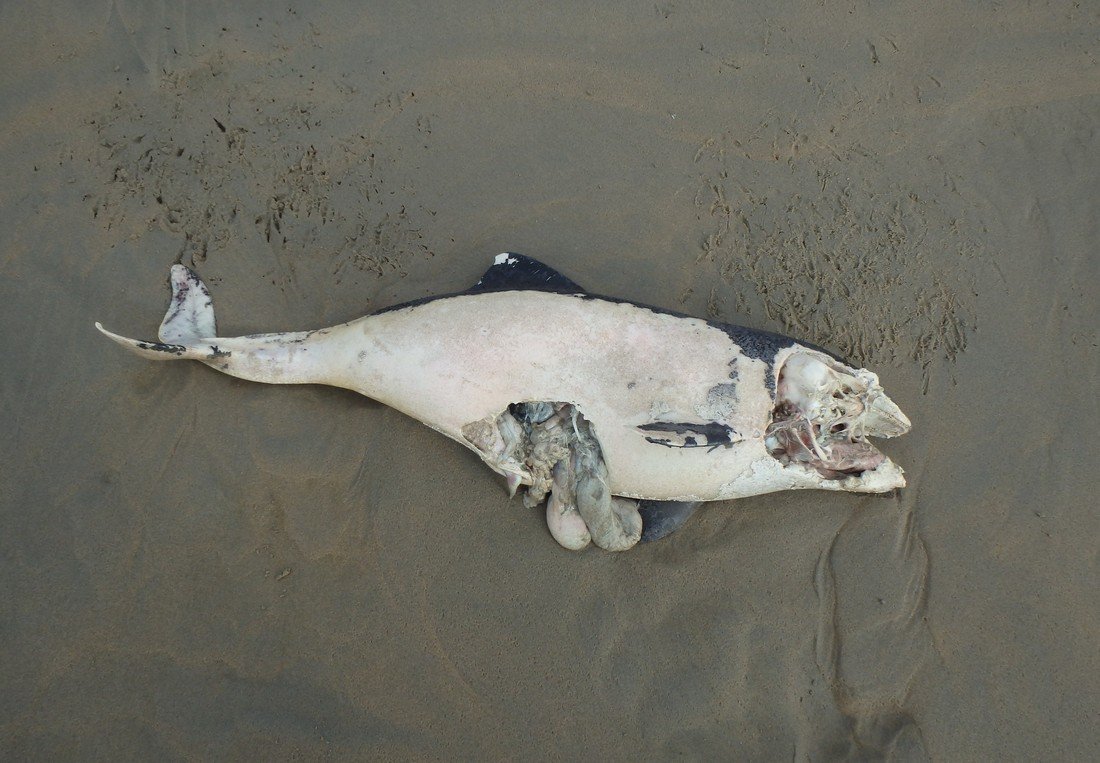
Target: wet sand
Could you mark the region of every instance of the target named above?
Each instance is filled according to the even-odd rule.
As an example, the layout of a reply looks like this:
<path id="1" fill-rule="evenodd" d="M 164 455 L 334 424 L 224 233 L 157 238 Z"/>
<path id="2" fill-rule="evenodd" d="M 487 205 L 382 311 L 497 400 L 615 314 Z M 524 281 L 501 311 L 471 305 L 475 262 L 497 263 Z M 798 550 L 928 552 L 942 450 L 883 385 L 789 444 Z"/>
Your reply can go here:
<path id="1" fill-rule="evenodd" d="M 599 4 L 521 11 L 472 2 L 438 8 L 181 4 L 121 1 L 103 4 L 24 2 L 1 6 L 0 275 L 0 417 L 0 753 L 5 759 L 576 758 L 1083 760 L 1100 758 L 1100 528 L 1096 503 L 1100 153 L 1100 18 L 1090 3 L 896 4 Z M 874 369 L 916 426 L 885 450 L 908 470 L 910 487 L 888 498 L 801 492 L 707 505 L 679 534 L 624 554 L 565 552 L 472 453 L 387 408 L 339 389 L 248 385 L 196 364 L 153 364 L 126 354 L 93 331 L 94 319 L 127 335 L 152 336 L 165 310 L 168 266 L 193 265 L 211 285 L 223 334 L 320 327 L 407 300 L 466 288 L 503 249 L 539 257 L 591 290 L 815 341 Z"/>

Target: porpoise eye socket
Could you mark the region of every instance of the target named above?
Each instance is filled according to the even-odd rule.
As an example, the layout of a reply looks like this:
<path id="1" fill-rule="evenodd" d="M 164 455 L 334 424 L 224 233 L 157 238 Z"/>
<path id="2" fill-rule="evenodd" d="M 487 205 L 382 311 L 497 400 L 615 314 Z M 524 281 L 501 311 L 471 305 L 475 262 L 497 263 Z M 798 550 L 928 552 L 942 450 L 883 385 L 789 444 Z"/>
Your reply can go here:
<path id="1" fill-rule="evenodd" d="M 832 426 L 830 430 L 834 434 L 843 432 L 847 430 L 848 426 L 846 423 L 839 423 Z"/>

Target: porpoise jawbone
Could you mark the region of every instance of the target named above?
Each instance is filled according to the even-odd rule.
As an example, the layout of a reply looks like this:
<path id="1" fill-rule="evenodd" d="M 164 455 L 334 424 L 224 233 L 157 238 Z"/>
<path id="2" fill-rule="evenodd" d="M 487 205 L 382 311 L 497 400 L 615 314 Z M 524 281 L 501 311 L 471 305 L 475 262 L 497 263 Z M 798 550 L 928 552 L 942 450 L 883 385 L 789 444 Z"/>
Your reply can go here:
<path id="1" fill-rule="evenodd" d="M 525 507 L 546 501 L 547 528 L 558 543 L 574 551 L 591 543 L 609 550 L 626 550 L 642 540 L 657 540 L 681 526 L 700 502 L 743 497 L 781 490 L 812 488 L 853 492 L 886 492 L 905 485 L 903 470 L 869 443 L 868 437 L 894 437 L 909 431 L 910 421 L 883 390 L 876 375 L 788 337 L 712 322 L 590 293 L 542 263 L 517 254 L 501 254 L 472 289 L 382 310 L 345 324 L 309 331 L 219 338 L 209 291 L 194 272 L 178 264 L 171 271 L 172 298 L 155 342 L 129 339 L 95 326 L 115 342 L 144 357 L 157 360 L 193 359 L 237 378 L 280 384 L 320 383 L 354 390 L 398 409 L 468 447 L 505 479 L 511 496 L 522 489 Z"/>
<path id="2" fill-rule="evenodd" d="M 764 437 L 769 455 L 786 468 L 801 468 L 804 473 L 811 469 L 821 478 L 814 481 L 814 487 L 855 492 L 885 492 L 905 485 L 902 469 L 868 441 L 869 437 L 893 438 L 909 431 L 912 423 L 883 390 L 876 374 L 865 369 L 855 369 L 820 352 L 792 352 L 778 367 L 774 409 Z"/>

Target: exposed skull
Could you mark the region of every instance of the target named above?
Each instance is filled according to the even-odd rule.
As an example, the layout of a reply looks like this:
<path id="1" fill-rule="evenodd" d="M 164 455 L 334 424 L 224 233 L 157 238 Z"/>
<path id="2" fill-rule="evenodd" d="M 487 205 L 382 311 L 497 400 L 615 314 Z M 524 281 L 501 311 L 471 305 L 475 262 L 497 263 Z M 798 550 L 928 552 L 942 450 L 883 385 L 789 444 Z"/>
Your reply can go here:
<path id="1" fill-rule="evenodd" d="M 884 392 L 875 374 L 864 369 L 855 369 L 821 355 L 799 352 L 789 356 L 778 373 L 776 403 L 772 421 L 766 433 L 766 444 L 773 456 L 784 463 L 803 463 L 814 468 L 825 478 L 836 479 L 876 468 L 886 457 L 865 439 L 869 437 L 893 437 L 906 433 L 911 427 L 909 420 Z"/>

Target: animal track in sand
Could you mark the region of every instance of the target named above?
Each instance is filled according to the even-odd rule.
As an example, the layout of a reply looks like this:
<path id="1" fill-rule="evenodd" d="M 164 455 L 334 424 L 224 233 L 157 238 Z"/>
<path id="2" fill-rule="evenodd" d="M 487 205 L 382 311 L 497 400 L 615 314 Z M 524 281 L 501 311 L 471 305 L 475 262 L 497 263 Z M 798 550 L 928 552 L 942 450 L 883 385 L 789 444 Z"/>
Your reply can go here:
<path id="1" fill-rule="evenodd" d="M 337 279 L 348 273 L 403 274 L 412 259 L 432 256 L 432 245 L 423 232 L 433 212 L 420 204 L 395 151 L 384 152 L 382 136 L 388 125 L 428 125 L 428 115 L 419 112 L 413 92 L 388 90 L 384 81 L 379 92 L 348 97 L 349 83 L 298 70 L 281 56 L 268 61 L 229 59 L 221 53 L 196 58 L 180 57 L 177 70 L 163 70 L 157 87 L 120 89 L 110 109 L 87 118 L 99 148 L 93 159 L 96 175 L 86 199 L 103 232 L 116 243 L 159 228 L 181 239 L 180 260 L 193 265 L 202 263 L 212 252 L 246 244 L 270 250 L 274 264 L 268 277 L 283 285 L 291 280 L 297 259 L 324 257 Z M 418 145 L 428 140 L 422 128 Z"/>
<path id="2" fill-rule="evenodd" d="M 890 177 L 865 147 L 855 146 L 845 152 L 808 150 L 809 137 L 788 131 L 791 145 L 784 147 L 775 140 L 758 152 L 751 144 L 762 137 L 736 141 L 729 135 L 704 142 L 694 157 L 702 171 L 694 203 L 706 228 L 696 261 L 698 271 L 680 299 L 710 281 L 708 307 L 714 317 L 731 318 L 721 313 L 764 317 L 776 330 L 829 347 L 862 366 L 920 364 L 925 392 L 935 369 L 951 367 L 978 326 L 974 305 L 982 247 L 956 197 L 926 197 Z M 723 304 L 728 294 L 734 304 Z"/>

